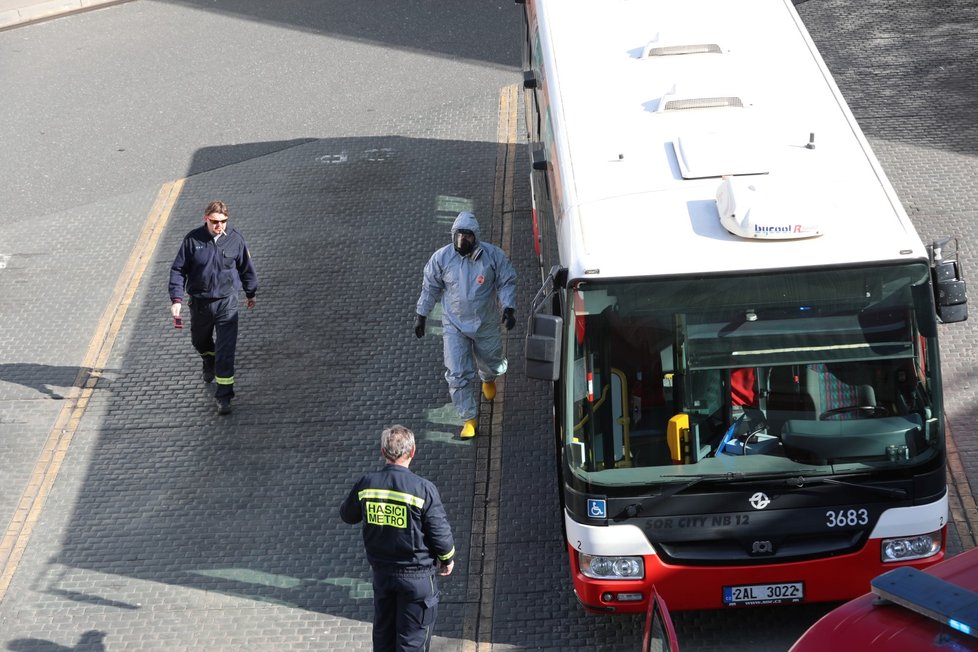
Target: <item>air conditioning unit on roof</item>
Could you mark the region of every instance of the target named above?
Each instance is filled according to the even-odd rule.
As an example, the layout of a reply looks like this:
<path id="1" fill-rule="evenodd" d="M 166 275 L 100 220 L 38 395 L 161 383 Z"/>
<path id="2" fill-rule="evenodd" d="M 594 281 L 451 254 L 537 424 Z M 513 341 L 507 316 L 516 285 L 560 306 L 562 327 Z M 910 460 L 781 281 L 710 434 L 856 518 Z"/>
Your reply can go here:
<path id="1" fill-rule="evenodd" d="M 771 178 L 753 177 L 728 177 L 723 179 L 716 192 L 716 203 L 721 225 L 729 232 L 739 237 L 753 239 L 797 239 L 821 236 L 822 232 L 820 225 L 811 220 L 805 209 L 807 199 L 803 196 L 791 197 L 782 192 L 775 192 Z"/>

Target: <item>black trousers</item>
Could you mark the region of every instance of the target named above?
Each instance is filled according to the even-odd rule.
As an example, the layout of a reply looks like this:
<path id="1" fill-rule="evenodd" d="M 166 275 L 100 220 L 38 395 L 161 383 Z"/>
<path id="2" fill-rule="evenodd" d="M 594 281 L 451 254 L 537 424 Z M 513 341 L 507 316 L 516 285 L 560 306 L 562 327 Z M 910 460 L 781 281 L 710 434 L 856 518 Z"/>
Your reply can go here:
<path id="1" fill-rule="evenodd" d="M 437 614 L 438 593 L 435 575 L 396 575 L 375 570 L 373 580 L 374 606 L 373 641 L 374 652 L 428 652 Z"/>
<path id="2" fill-rule="evenodd" d="M 234 366 L 238 328 L 238 296 L 234 294 L 228 297 L 219 299 L 207 299 L 191 298 L 190 303 L 192 344 L 206 364 L 213 364 L 216 385 L 215 397 L 219 399 L 234 397 Z"/>

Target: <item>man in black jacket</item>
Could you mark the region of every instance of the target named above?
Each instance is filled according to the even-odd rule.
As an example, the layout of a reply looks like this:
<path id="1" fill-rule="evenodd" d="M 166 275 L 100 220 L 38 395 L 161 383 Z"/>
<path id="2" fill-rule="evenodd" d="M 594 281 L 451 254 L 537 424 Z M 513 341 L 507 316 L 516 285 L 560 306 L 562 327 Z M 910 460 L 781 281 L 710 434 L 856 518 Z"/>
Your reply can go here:
<path id="1" fill-rule="evenodd" d="M 228 225 L 229 210 L 223 201 L 213 201 L 204 209 L 204 224 L 186 235 L 171 267 L 169 286 L 171 313 L 177 326 L 182 326 L 181 311 L 185 290 L 190 296 L 191 330 L 192 344 L 202 358 L 204 382 L 217 381 L 215 396 L 218 406 L 218 413 L 223 415 L 231 412 L 230 402 L 234 394 L 234 364 L 238 326 L 238 294 L 243 288 L 249 309 L 255 307 L 258 284 L 256 271 L 243 236 L 233 227 Z"/>
<path id="2" fill-rule="evenodd" d="M 381 432 L 381 452 L 387 463 L 383 469 L 363 476 L 355 485 L 339 509 L 342 520 L 350 524 L 363 523 L 362 533 L 368 560 L 372 566 L 374 603 L 373 648 L 375 652 L 428 651 L 437 613 L 438 595 L 435 575 L 448 576 L 454 568 L 454 540 L 438 490 L 431 482 L 413 473 L 408 468 L 416 452 L 414 433 L 403 425 L 394 425 Z"/>

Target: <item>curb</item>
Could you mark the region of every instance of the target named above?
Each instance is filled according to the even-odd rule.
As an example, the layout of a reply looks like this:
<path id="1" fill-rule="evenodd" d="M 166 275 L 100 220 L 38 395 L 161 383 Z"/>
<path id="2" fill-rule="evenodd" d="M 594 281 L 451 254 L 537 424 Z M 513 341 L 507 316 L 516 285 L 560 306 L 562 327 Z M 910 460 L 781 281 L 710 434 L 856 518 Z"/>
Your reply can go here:
<path id="1" fill-rule="evenodd" d="M 130 0 L 47 0 L 16 9 L 0 11 L 0 30 L 7 29 L 53 18 L 67 14 L 79 12 L 114 4 L 120 4 Z"/>

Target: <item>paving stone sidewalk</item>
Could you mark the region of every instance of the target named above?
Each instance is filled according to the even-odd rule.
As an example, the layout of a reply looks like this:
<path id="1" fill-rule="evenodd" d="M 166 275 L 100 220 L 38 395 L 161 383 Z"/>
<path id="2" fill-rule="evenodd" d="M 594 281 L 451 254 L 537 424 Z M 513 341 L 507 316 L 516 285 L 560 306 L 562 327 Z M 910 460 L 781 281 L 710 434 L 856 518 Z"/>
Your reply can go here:
<path id="1" fill-rule="evenodd" d="M 420 451 L 412 468 L 440 486 L 463 560 L 444 584 L 438 631 L 439 649 L 460 649 L 464 609 L 473 577 L 467 567 L 476 445 L 456 439 L 458 427 L 443 380 L 437 318 L 425 340 L 416 340 L 411 326 L 422 266 L 432 250 L 448 242 L 451 221 L 463 206 L 490 220 L 497 149 L 495 138 L 496 97 L 484 107 L 485 138 L 466 141 L 391 136 L 314 141 L 189 178 L 118 335 L 104 377 L 100 378 L 0 612 L 0 629 L 12 650 L 45 644 L 70 646 L 99 638 L 107 649 L 228 650 L 369 649 L 372 608 L 359 528 L 343 525 L 335 511 L 357 476 L 380 465 L 378 439 L 382 427 L 398 421 L 416 430 Z M 199 224 L 200 209 L 217 192 L 229 201 L 233 221 L 248 239 L 261 279 L 257 308 L 241 314 L 234 414 L 218 417 L 209 386 L 202 384 L 188 329 L 174 330 L 166 313 L 167 270 L 182 235 Z M 437 122 L 450 125 L 460 117 L 445 114 Z"/>

